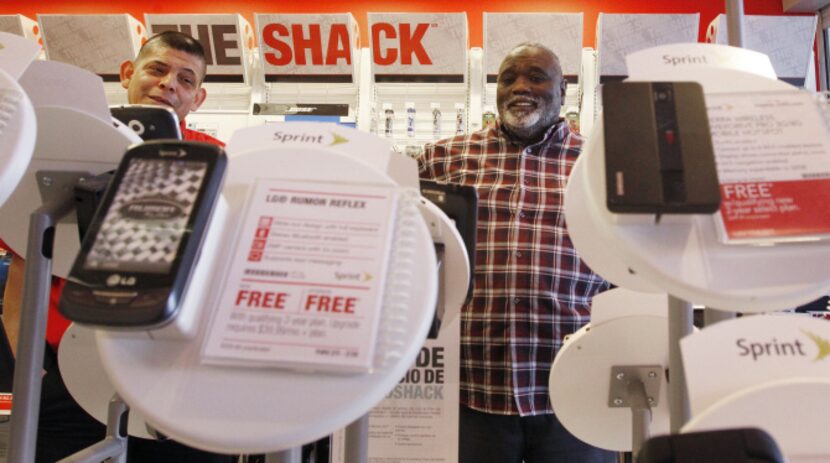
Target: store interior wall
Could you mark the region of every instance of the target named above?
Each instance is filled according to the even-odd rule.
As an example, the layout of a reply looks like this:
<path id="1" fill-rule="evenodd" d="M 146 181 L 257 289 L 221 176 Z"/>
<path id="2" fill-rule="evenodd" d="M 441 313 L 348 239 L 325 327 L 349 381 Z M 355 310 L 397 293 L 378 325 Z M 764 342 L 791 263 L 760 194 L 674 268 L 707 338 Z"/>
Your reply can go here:
<path id="1" fill-rule="evenodd" d="M 127 13 L 142 21 L 145 13 L 165 14 L 186 13 L 240 13 L 253 25 L 253 13 L 338 13 L 349 12 L 354 15 L 361 28 L 362 46 L 368 46 L 366 12 L 466 12 L 470 31 L 470 47 L 481 47 L 483 39 L 482 25 L 484 12 L 584 12 L 584 47 L 595 47 L 595 32 L 598 13 L 701 13 L 699 39 L 703 41 L 708 24 L 719 14 L 725 13 L 725 1 L 715 0 L 673 0 L 669 1 L 633 0 L 534 0 L 448 2 L 444 0 L 398 0 L 394 1 L 328 0 L 282 1 L 269 0 L 225 1 L 203 0 L 181 0 L 176 2 L 121 0 L 10 0 L 0 2 L 0 14 L 22 14 L 35 20 L 37 14 L 106 14 Z M 744 13 L 750 15 L 784 15 L 782 0 L 744 0 Z"/>

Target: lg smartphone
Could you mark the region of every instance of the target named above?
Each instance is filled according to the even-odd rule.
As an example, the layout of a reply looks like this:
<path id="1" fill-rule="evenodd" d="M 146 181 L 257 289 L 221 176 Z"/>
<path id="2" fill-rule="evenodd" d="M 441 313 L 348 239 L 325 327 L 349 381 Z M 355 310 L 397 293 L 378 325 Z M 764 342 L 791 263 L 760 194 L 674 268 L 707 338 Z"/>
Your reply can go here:
<path id="1" fill-rule="evenodd" d="M 210 221 L 212 211 L 219 197 L 228 159 L 222 149 L 209 144 L 193 142 L 151 141 L 129 148 L 119 165 L 82 243 L 80 252 L 73 265 L 59 304 L 60 311 L 71 321 L 105 327 L 151 329 L 162 327 L 174 319 L 184 295 Z"/>

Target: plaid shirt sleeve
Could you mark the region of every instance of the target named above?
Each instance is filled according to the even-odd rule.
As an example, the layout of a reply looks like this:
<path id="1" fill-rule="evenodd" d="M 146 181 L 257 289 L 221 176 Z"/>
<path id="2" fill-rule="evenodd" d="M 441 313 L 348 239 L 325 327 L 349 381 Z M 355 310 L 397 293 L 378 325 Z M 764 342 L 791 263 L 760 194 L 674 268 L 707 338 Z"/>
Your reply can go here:
<path id="1" fill-rule="evenodd" d="M 530 415 L 552 413 L 548 390 L 548 377 L 553 359 L 565 336 L 575 331 L 589 321 L 592 296 L 608 288 L 608 283 L 590 270 L 579 258 L 566 231 L 564 213 L 564 194 L 566 182 L 582 144 L 582 138 L 568 130 L 567 124 L 560 122 L 553 126 L 539 143 L 527 146 L 512 141 L 499 127 L 441 141 L 427 146 L 419 161 L 420 177 L 440 182 L 474 186 L 479 195 L 476 262 L 473 297 L 462 310 L 461 357 L 461 402 L 468 407 L 488 413 Z"/>

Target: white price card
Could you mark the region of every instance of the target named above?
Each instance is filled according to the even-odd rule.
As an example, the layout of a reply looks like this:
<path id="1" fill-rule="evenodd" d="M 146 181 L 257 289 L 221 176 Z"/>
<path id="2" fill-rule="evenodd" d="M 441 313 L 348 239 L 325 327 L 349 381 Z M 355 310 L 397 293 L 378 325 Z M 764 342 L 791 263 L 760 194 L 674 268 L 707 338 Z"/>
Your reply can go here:
<path id="1" fill-rule="evenodd" d="M 367 372 L 372 368 L 386 269 L 391 247 L 398 192 L 394 186 L 319 183 L 276 180 L 258 180 L 252 189 L 242 224 L 234 241 L 235 248 L 205 343 L 203 359 L 208 363 L 290 367 L 307 370 L 325 370 L 351 372 Z"/>
<path id="2" fill-rule="evenodd" d="M 722 198 L 720 214 L 724 242 L 733 243 L 768 241 L 772 242 L 822 238 L 830 235 L 830 211 L 827 207 L 827 199 L 830 195 L 830 136 L 814 97 L 804 92 L 792 92 L 709 94 L 706 98 Z"/>

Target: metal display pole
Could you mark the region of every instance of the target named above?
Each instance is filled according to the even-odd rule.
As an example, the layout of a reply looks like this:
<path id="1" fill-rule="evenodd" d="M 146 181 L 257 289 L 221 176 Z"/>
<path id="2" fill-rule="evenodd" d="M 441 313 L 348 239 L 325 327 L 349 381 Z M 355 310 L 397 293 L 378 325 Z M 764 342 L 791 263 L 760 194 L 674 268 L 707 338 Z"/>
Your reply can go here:
<path id="1" fill-rule="evenodd" d="M 29 235 L 27 247 L 19 337 L 15 367 L 8 461 L 12 463 L 27 463 L 35 461 L 36 442 L 41 392 L 41 387 L 47 315 L 51 281 L 53 241 L 57 221 L 72 210 L 74 198 L 70 193 L 46 202 L 30 216 Z"/>
<path id="2" fill-rule="evenodd" d="M 744 29 L 744 17 L 743 0 L 726 0 L 726 9 L 728 33 L 728 45 L 736 47 L 743 48 L 745 42 Z"/>
<path id="3" fill-rule="evenodd" d="M 59 461 L 59 463 L 96 463 L 104 461 L 111 463 L 127 463 L 127 443 L 128 437 L 126 433 L 128 416 L 128 408 L 125 402 L 116 394 L 111 400 L 108 407 L 107 430 L 105 439 Z"/>
<path id="4" fill-rule="evenodd" d="M 302 455 L 302 447 L 296 447 L 278 452 L 267 454 L 265 457 L 265 463 L 300 463 Z"/>
<path id="5" fill-rule="evenodd" d="M 368 443 L 369 417 L 368 413 L 347 426 L 345 436 L 345 463 L 368 463 Z"/>
<path id="6" fill-rule="evenodd" d="M 669 334 L 669 365 L 668 392 L 670 416 L 670 433 L 679 433 L 681 428 L 691 418 L 690 405 L 680 347 L 680 340 L 693 332 L 693 311 L 692 304 L 669 294 L 669 310 L 668 314 Z"/>

